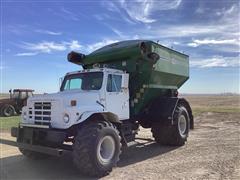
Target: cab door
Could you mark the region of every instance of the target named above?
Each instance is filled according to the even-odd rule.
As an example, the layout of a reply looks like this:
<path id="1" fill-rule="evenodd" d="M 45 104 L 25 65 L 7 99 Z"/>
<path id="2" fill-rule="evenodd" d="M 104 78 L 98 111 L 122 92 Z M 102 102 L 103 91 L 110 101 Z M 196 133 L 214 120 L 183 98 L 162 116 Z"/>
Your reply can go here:
<path id="1" fill-rule="evenodd" d="M 129 119 L 129 94 L 128 89 L 126 89 L 122 88 L 122 74 L 108 74 L 107 80 L 106 95 L 106 109 L 107 111 L 115 114 L 118 115 L 119 119 L 122 120 Z"/>
<path id="2" fill-rule="evenodd" d="M 19 94 L 18 98 L 16 100 L 16 107 L 15 107 L 17 112 L 20 113 L 22 109 L 23 105 L 24 107 L 24 103 L 27 99 L 27 92 L 25 91 L 20 91 Z"/>

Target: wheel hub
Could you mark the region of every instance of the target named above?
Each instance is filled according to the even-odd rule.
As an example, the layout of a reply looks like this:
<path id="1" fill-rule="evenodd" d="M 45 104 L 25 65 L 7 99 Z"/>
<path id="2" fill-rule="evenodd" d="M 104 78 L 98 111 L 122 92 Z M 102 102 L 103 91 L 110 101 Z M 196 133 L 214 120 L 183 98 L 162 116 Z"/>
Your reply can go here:
<path id="1" fill-rule="evenodd" d="M 5 114 L 9 116 L 14 113 L 13 112 L 13 111 L 11 107 L 7 107 L 5 110 Z"/>
<path id="2" fill-rule="evenodd" d="M 101 139 L 100 140 L 98 144 L 97 151 L 97 156 L 99 160 L 102 164 L 109 164 L 111 161 L 114 155 L 115 151 L 115 142 L 113 138 L 114 137 L 108 136 L 106 136 Z"/>
<path id="3" fill-rule="evenodd" d="M 6 112 L 9 114 L 12 113 L 12 109 L 11 108 L 7 108 Z"/>
<path id="4" fill-rule="evenodd" d="M 179 118 L 178 125 L 179 133 L 183 136 L 185 134 L 187 127 L 187 123 L 186 119 L 184 115 L 181 115 Z"/>

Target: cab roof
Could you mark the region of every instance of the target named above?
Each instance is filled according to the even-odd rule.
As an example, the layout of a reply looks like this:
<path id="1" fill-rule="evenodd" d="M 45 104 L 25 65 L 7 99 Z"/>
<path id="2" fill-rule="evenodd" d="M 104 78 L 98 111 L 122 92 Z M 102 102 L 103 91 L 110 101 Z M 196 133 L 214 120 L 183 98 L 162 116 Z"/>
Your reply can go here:
<path id="1" fill-rule="evenodd" d="M 22 91 L 27 92 L 34 92 L 34 90 L 30 89 L 14 89 L 13 92 L 21 92 L 19 91 L 24 92 Z"/>
<path id="2" fill-rule="evenodd" d="M 95 68 L 91 69 L 87 69 L 76 71 L 70 72 L 65 75 L 79 74 L 77 73 L 95 72 L 101 72 L 116 73 L 124 73 L 124 71 L 120 70 L 113 69 L 109 68 Z"/>

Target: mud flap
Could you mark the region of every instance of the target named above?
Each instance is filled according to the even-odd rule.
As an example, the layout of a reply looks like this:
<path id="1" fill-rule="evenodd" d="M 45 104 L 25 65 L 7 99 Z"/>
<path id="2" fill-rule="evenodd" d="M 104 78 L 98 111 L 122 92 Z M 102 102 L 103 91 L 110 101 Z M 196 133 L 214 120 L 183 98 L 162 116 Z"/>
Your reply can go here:
<path id="1" fill-rule="evenodd" d="M 159 98 L 152 103 L 150 109 L 148 113 L 149 113 L 149 119 L 154 123 L 159 123 L 167 125 L 175 123 L 173 121 L 173 116 L 174 112 L 179 100 L 179 98 L 174 97 L 170 97 L 168 98 Z"/>
<path id="2" fill-rule="evenodd" d="M 185 107 L 188 112 L 188 114 L 190 122 L 190 129 L 193 129 L 194 127 L 194 122 L 191 108 L 188 102 L 184 98 L 172 97 L 163 97 L 156 99 L 148 105 L 148 106 L 140 117 L 140 123 L 143 127 L 148 128 L 150 128 L 152 125 L 157 123 L 158 124 L 169 126 L 170 125 L 174 125 L 174 113 L 178 104 L 180 103 Z"/>

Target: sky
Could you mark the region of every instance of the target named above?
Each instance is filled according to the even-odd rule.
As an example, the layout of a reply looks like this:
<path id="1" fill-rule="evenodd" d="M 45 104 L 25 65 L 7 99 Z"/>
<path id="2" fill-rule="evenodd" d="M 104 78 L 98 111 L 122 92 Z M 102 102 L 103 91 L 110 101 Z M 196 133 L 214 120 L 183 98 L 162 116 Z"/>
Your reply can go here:
<path id="1" fill-rule="evenodd" d="M 156 41 L 166 46 L 187 54 L 190 56 L 190 79 L 179 89 L 180 93 L 205 93 L 209 94 L 216 93 L 240 93 L 239 73 L 240 63 L 239 57 L 240 49 L 240 23 L 240 5 L 238 0 L 128 0 L 100 1 L 94 0 L 64 1 L 28 0 L 20 1 L 1 0 L 1 62 L 0 66 L 1 92 L 8 92 L 9 89 L 20 88 L 32 88 L 38 93 L 48 92 L 49 93 L 59 91 L 60 78 L 70 71 L 78 70 L 82 67 L 67 62 L 66 55 L 72 50 L 87 54 L 105 45 L 118 41 L 136 39 L 144 39 Z"/>

